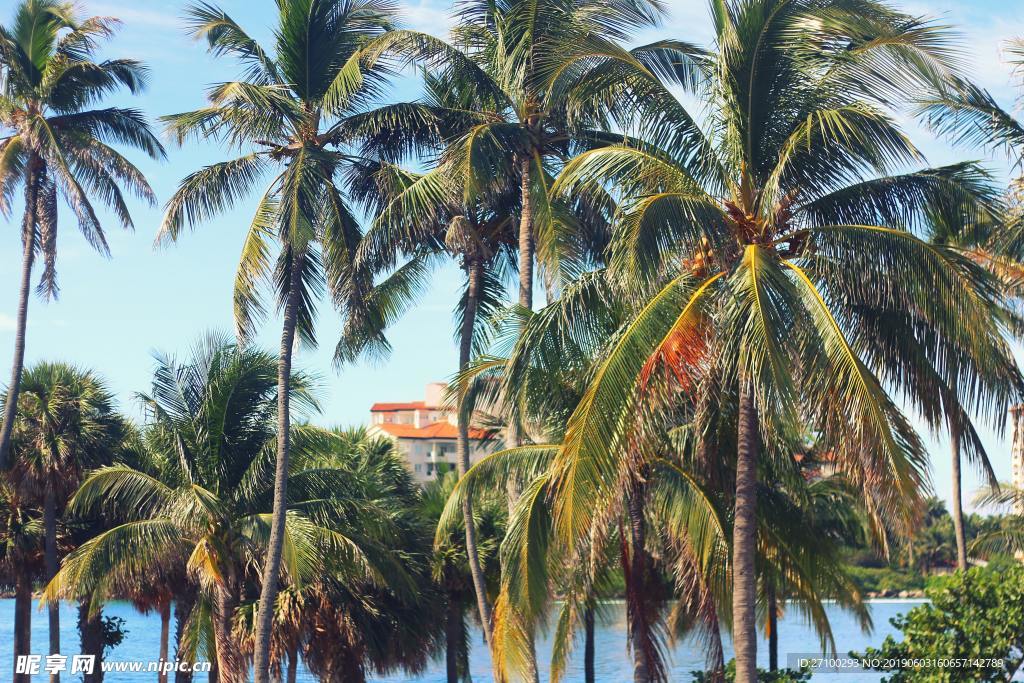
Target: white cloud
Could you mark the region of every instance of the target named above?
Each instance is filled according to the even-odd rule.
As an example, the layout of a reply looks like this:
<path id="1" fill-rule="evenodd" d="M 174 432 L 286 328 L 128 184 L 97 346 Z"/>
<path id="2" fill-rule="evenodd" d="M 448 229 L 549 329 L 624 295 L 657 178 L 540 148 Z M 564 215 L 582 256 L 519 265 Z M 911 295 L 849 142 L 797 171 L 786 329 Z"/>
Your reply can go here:
<path id="1" fill-rule="evenodd" d="M 443 38 L 447 38 L 454 24 L 453 9 L 451 3 L 436 3 L 429 0 L 419 0 L 419 2 L 412 2 L 401 5 L 401 13 L 403 21 L 409 28 Z"/>
<path id="2" fill-rule="evenodd" d="M 169 3 L 153 2 L 119 2 L 115 0 L 111 2 L 86 2 L 83 7 L 89 15 L 115 16 L 127 25 L 145 25 L 150 27 L 169 28 L 180 28 L 182 24 L 178 15 L 174 12 L 161 11 L 158 7 L 167 7 Z"/>
<path id="3" fill-rule="evenodd" d="M 0 313 L 0 331 L 14 331 L 16 327 L 16 320 L 12 317 L 4 313 Z"/>

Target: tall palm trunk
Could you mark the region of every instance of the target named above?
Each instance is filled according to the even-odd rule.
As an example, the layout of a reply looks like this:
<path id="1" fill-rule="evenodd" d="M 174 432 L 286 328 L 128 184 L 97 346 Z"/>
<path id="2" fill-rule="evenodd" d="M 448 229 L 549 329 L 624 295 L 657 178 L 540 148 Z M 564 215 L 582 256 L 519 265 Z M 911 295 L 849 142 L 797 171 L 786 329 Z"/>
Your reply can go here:
<path id="1" fill-rule="evenodd" d="M 83 683 L 102 683 L 104 676 L 103 666 L 104 644 L 104 637 L 101 611 L 92 611 L 89 599 L 79 602 L 78 613 L 78 626 L 80 637 L 80 648 L 81 654 L 94 656 L 93 673 L 83 675 Z"/>
<path id="2" fill-rule="evenodd" d="M 524 308 L 531 309 L 533 300 L 535 240 L 534 239 L 534 214 L 531 191 L 532 187 L 532 159 L 524 154 L 520 162 L 521 186 L 520 190 L 521 198 L 521 212 L 518 238 L 519 258 L 519 305 Z"/>
<path id="3" fill-rule="evenodd" d="M 584 644 L 584 683 L 595 683 L 595 616 L 593 606 L 589 606 L 585 609 L 584 616 L 584 629 L 585 633 Z"/>
<path id="4" fill-rule="evenodd" d="M 951 473 L 952 483 L 951 512 L 955 534 L 957 555 L 957 568 L 962 571 L 968 569 L 965 530 L 963 517 L 962 498 L 961 451 L 961 442 L 960 433 L 958 427 L 953 427 L 950 434 L 951 450 Z"/>
<path id="5" fill-rule="evenodd" d="M 225 583 L 216 588 L 214 611 L 214 635 L 216 650 L 216 659 L 217 679 L 218 683 L 241 683 L 246 680 L 243 661 L 239 653 L 239 649 L 232 636 L 232 620 L 239 603 L 239 599 L 233 577 L 225 577 Z"/>
<path id="6" fill-rule="evenodd" d="M 44 497 L 44 567 L 46 584 L 50 582 L 58 571 L 58 564 L 56 534 L 56 523 L 57 509 L 56 493 L 51 482 L 47 482 L 47 487 Z M 60 628 L 59 601 L 52 600 L 47 603 L 48 611 L 49 645 L 49 655 L 60 654 Z M 50 673 L 50 683 L 59 683 L 60 678 L 59 673 Z"/>
<path id="7" fill-rule="evenodd" d="M 753 383 L 748 379 L 742 379 L 740 393 L 733 544 L 733 613 L 734 647 L 736 663 L 736 683 L 756 683 L 756 583 L 755 564 L 756 542 L 756 501 L 757 467 L 760 444 L 759 428 Z"/>
<path id="8" fill-rule="evenodd" d="M 626 569 L 627 614 L 629 641 L 632 649 L 634 669 L 633 683 L 651 683 L 658 667 L 654 650 L 654 637 L 652 632 L 651 611 L 655 607 L 656 599 L 652 592 L 650 564 L 646 549 L 646 538 L 644 518 L 643 491 L 641 484 L 635 482 L 627 496 L 627 506 L 629 542 L 631 548 Z"/>
<path id="9" fill-rule="evenodd" d="M 160 607 L 161 629 L 160 633 L 159 654 L 159 660 L 161 664 L 161 669 L 158 674 L 158 683 L 168 683 L 168 675 L 167 671 L 163 669 L 162 664 L 168 661 L 169 653 L 169 644 L 171 613 L 171 607 L 170 600 L 165 600 Z"/>
<path id="10" fill-rule="evenodd" d="M 465 523 L 466 546 L 469 565 L 485 640 L 489 646 L 493 646 L 493 637 L 490 607 L 487 598 L 485 581 L 479 558 L 475 522 L 470 498 L 466 495 L 463 499 L 462 509 Z M 483 264 L 476 258 L 467 258 L 466 268 L 467 276 L 467 296 L 460 335 L 459 352 L 459 367 L 460 373 L 466 369 L 470 361 L 472 342 L 472 336 L 479 299 L 483 269 Z M 460 401 L 458 413 L 457 464 L 460 478 L 464 477 L 470 466 L 469 441 L 469 415 L 465 405 L 463 393 L 460 389 Z"/>
<path id="11" fill-rule="evenodd" d="M 31 624 L 32 602 L 32 582 L 27 570 L 23 567 L 18 570 L 15 579 L 15 591 L 13 659 L 16 668 L 19 657 L 31 655 Z M 22 673 L 15 673 L 13 677 L 13 683 L 29 683 L 30 675 Z"/>
<path id="12" fill-rule="evenodd" d="M 179 662 L 188 661 L 193 662 L 195 657 L 186 656 L 184 639 L 186 626 L 195 605 L 195 596 L 191 590 L 179 590 L 174 609 L 175 615 L 175 659 Z M 190 667 L 188 671 L 176 670 L 174 683 L 192 683 L 193 676 Z"/>
<path id="13" fill-rule="evenodd" d="M 301 289 L 301 274 L 304 262 L 304 254 L 295 254 L 292 259 L 289 288 L 285 307 L 278 368 L 277 458 L 276 463 L 272 519 L 268 551 L 262 578 L 262 584 L 257 616 L 254 658 L 255 683 L 269 683 L 269 649 L 275 602 L 277 595 L 287 507 L 287 483 L 289 464 L 290 432 L 290 384 L 292 359 Z"/>
<path id="14" fill-rule="evenodd" d="M 37 224 L 40 177 L 43 171 L 43 161 L 33 153 L 28 162 L 30 171 L 25 190 L 25 209 L 22 234 L 23 246 L 23 255 L 19 286 L 18 308 L 16 313 L 14 351 L 11 374 L 0 431 L 0 470 L 7 467 L 10 443 L 24 363 L 28 304 L 31 285 L 31 275 L 34 259 L 34 236 Z"/>
<path id="15" fill-rule="evenodd" d="M 447 683 L 459 683 L 461 667 L 460 663 L 464 641 L 464 629 L 461 600 L 455 591 L 449 591 L 447 598 L 445 626 L 445 645 L 446 677 Z"/>
<path id="16" fill-rule="evenodd" d="M 768 642 L 769 648 L 769 670 L 773 672 L 778 670 L 778 610 L 776 588 L 770 581 L 767 587 Z"/>

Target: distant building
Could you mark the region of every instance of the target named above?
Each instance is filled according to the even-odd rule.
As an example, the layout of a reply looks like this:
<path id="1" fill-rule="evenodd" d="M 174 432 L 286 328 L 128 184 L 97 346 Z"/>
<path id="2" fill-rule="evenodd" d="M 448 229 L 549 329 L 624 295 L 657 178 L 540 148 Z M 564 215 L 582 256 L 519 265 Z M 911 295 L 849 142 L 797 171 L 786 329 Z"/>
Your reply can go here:
<path id="1" fill-rule="evenodd" d="M 400 453 L 405 459 L 415 479 L 422 485 L 437 478 L 439 474 L 456 468 L 457 417 L 454 408 L 446 407 L 444 399 L 447 385 L 443 383 L 427 384 L 424 401 L 375 403 L 370 410 L 371 416 L 369 433 L 387 437 L 394 440 Z M 475 463 L 495 449 L 491 445 L 482 443 L 488 435 L 488 431 L 475 427 L 470 427 L 470 463 Z"/>

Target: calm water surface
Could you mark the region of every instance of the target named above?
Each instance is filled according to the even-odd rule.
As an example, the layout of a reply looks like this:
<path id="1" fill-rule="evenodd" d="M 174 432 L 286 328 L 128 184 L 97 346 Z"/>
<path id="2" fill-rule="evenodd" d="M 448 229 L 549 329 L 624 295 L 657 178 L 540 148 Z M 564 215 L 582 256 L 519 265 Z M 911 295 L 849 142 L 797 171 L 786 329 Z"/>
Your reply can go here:
<path id="1" fill-rule="evenodd" d="M 596 668 L 599 682 L 618 683 L 631 680 L 632 670 L 626 647 L 625 610 L 621 604 L 608 604 L 596 631 Z M 896 633 L 888 620 L 922 602 L 918 600 L 880 600 L 870 603 L 875 630 L 870 634 L 863 633 L 853 618 L 834 606 L 827 606 L 839 653 L 879 645 L 887 634 Z M 103 608 L 106 615 L 123 617 L 128 634 L 124 642 L 108 656 L 111 661 L 148 661 L 158 659 L 160 622 L 157 614 L 142 615 L 126 603 L 114 603 Z M 787 653 L 806 653 L 819 651 L 817 638 L 794 609 L 779 622 L 780 664 L 785 666 Z M 704 654 L 698 642 L 680 642 L 671 652 L 671 680 L 689 682 L 691 670 L 703 668 Z M 10 681 L 12 677 L 13 600 L 0 600 L 0 681 Z M 403 674 L 371 679 L 376 683 L 443 683 L 445 679 L 443 658 L 431 664 L 426 672 L 415 678 Z M 488 658 L 478 630 L 474 629 L 471 668 L 473 680 L 479 683 L 491 681 Z M 76 627 L 77 609 L 66 605 L 61 612 L 62 640 L 65 654 L 77 654 L 78 638 Z M 44 653 L 47 640 L 46 612 L 33 612 L 33 653 Z M 880 675 L 848 674 L 816 674 L 813 680 L 840 683 L 878 682 Z M 156 679 L 156 674 L 107 673 L 105 683 L 130 683 L 134 681 Z M 583 681 L 581 645 L 569 670 L 568 681 Z M 546 657 L 550 650 L 550 641 L 546 639 L 537 646 L 543 671 L 542 680 L 546 680 Z M 762 642 L 758 653 L 762 666 L 767 667 L 767 645 Z M 299 679 L 300 683 L 314 683 L 316 679 L 300 668 Z M 72 681 L 78 679 L 65 673 L 61 681 Z M 205 673 L 197 676 L 197 683 L 205 683 Z M 46 681 L 46 675 L 35 676 L 36 681 Z"/>

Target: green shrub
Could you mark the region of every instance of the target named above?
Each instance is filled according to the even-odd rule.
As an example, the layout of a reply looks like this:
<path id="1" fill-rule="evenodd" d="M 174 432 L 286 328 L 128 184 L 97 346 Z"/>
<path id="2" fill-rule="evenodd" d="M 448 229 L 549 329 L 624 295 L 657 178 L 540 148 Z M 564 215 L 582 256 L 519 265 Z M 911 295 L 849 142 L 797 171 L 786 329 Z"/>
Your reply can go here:
<path id="1" fill-rule="evenodd" d="M 959 681 L 1005 681 L 1021 664 L 1024 641 L 1024 568 L 1018 564 L 1003 571 L 986 568 L 976 568 L 943 577 L 928 588 L 927 595 L 932 601 L 890 621 L 902 633 L 904 639 L 898 642 L 889 635 L 878 649 L 870 648 L 862 655 L 853 655 L 871 660 L 888 660 L 874 668 L 893 674 L 885 679 L 894 683 L 913 682 L 941 683 Z"/>
<path id="2" fill-rule="evenodd" d="M 803 683 L 811 679 L 811 673 L 809 669 L 780 669 L 774 672 L 759 668 L 757 674 L 758 683 Z M 725 682 L 730 683 L 736 680 L 735 659 L 731 659 L 725 667 Z M 691 671 L 694 683 L 707 683 L 713 679 L 706 671 Z"/>

